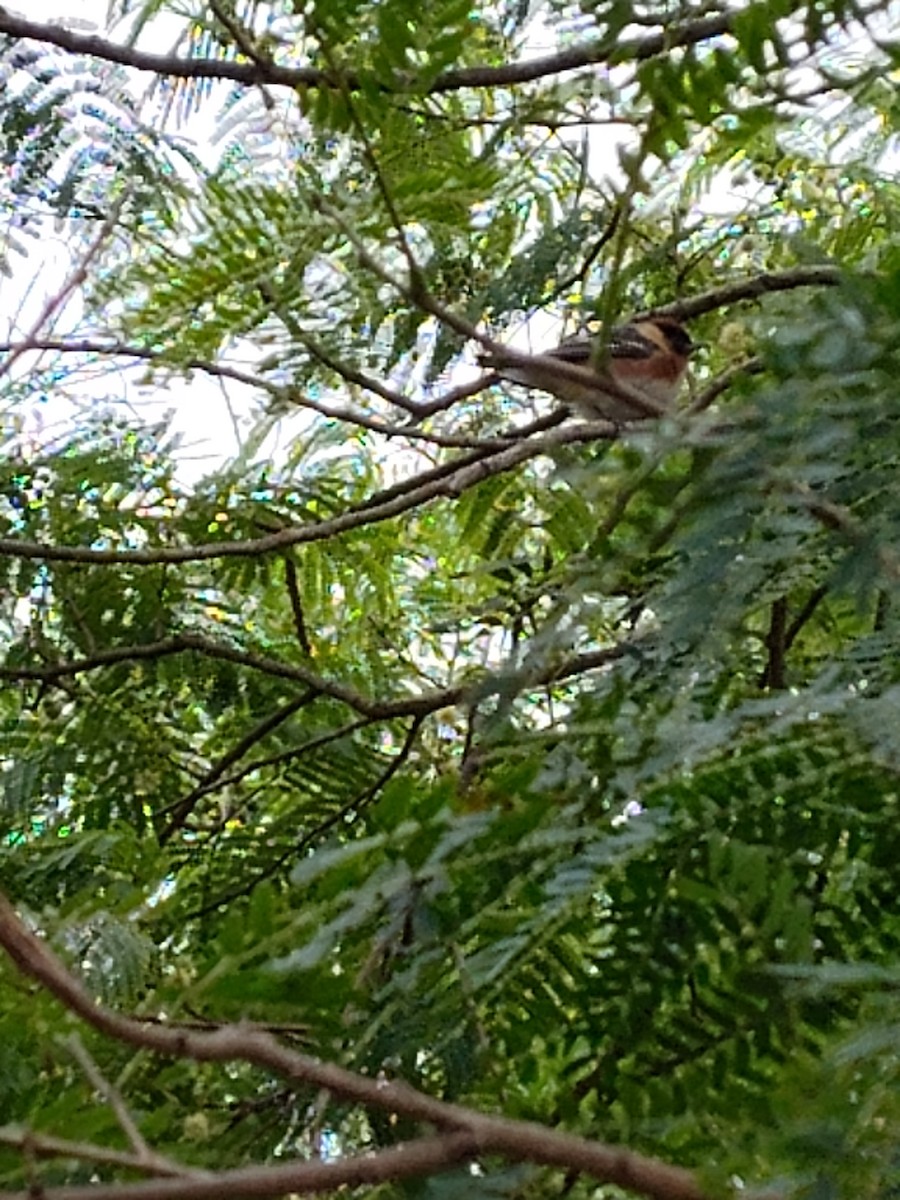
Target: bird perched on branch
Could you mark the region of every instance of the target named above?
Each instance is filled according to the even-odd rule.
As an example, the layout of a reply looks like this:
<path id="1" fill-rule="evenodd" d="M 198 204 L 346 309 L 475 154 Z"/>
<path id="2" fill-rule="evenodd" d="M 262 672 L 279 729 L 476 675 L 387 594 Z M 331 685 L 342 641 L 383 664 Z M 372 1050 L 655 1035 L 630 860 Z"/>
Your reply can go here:
<path id="1" fill-rule="evenodd" d="M 591 338 L 580 336 L 567 340 L 547 354 L 531 356 L 512 351 L 501 351 L 482 356 L 481 363 L 510 381 L 549 392 L 563 401 L 587 419 L 607 419 L 618 423 L 662 415 L 673 403 L 682 384 L 690 355 L 696 348 L 684 327 L 672 317 L 654 317 L 613 327 L 604 353 L 596 360 L 597 345 Z"/>

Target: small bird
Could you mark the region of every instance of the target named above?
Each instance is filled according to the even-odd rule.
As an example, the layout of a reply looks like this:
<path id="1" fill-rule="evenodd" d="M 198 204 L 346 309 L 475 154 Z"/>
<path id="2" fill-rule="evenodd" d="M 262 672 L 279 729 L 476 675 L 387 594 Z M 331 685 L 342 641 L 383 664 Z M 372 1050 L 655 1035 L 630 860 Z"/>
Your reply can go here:
<path id="1" fill-rule="evenodd" d="M 696 347 L 684 327 L 673 318 L 662 316 L 632 322 L 612 328 L 604 359 L 595 365 L 596 344 L 592 339 L 579 335 L 566 341 L 546 354 L 535 356 L 498 352 L 483 356 L 480 361 L 507 380 L 552 393 L 587 419 L 606 419 L 618 423 L 661 416 L 673 403 L 684 379 L 689 358 Z"/>

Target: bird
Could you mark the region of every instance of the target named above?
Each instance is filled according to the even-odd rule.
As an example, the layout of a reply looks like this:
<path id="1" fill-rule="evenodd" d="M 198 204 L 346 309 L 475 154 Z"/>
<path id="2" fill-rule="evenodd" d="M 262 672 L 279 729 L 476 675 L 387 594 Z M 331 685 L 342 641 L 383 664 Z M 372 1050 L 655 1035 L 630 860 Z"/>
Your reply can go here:
<path id="1" fill-rule="evenodd" d="M 613 327 L 598 363 L 596 341 L 582 334 L 568 339 L 546 354 L 535 356 L 500 349 L 481 356 L 480 363 L 510 381 L 552 393 L 585 419 L 607 419 L 618 424 L 663 415 L 673 404 L 683 382 L 690 356 L 697 347 L 683 326 L 675 318 L 660 316 L 635 320 Z"/>

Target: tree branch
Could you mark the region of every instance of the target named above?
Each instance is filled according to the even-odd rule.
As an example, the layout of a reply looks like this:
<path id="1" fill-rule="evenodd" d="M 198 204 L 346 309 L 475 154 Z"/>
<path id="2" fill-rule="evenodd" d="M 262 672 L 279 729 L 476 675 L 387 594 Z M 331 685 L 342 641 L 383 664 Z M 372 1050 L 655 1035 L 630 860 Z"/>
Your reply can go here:
<path id="1" fill-rule="evenodd" d="M 795 500 L 826 528 L 840 534 L 852 545 L 868 548 L 885 576 L 895 582 L 900 581 L 900 556 L 891 547 L 875 545 L 870 530 L 863 523 L 857 520 L 848 508 L 830 501 L 805 483 L 796 483 L 787 488 L 788 497 Z"/>
<path id="2" fill-rule="evenodd" d="M 63 1139 L 22 1127 L 7 1125 L 0 1127 L 0 1144 L 38 1157 L 53 1158 L 68 1158 L 158 1175 L 162 1177 L 191 1178 L 206 1177 L 210 1173 L 194 1168 L 180 1165 L 159 1156 L 148 1159 L 145 1155 L 139 1155 L 92 1143 Z"/>
<path id="3" fill-rule="evenodd" d="M 265 757 L 253 760 L 228 776 L 218 778 L 198 789 L 199 798 L 220 789 L 237 785 L 247 776 L 267 767 L 273 767 L 288 763 L 311 751 L 352 734 L 374 723 L 376 719 L 365 717 L 357 717 L 336 728 L 312 738 L 293 748 Z M 159 811 L 164 814 L 169 810 L 165 808 Z"/>
<path id="4" fill-rule="evenodd" d="M 343 1187 L 358 1187 L 434 1174 L 475 1157 L 478 1142 L 466 1131 L 425 1138 L 374 1152 L 370 1151 L 338 1160 L 292 1162 L 241 1168 L 188 1178 L 144 1181 L 136 1183 L 91 1183 L 85 1186 L 33 1188 L 23 1192 L 0 1192 L 0 1200 L 219 1200 L 276 1197 L 298 1192 L 309 1193 L 333 1192 Z"/>
<path id="5" fill-rule="evenodd" d="M 32 39 L 56 46 L 66 52 L 92 57 L 168 77 L 194 79 L 224 79 L 249 86 L 265 83 L 295 89 L 299 87 L 340 89 L 341 83 L 331 72 L 313 68 L 284 67 L 264 60 L 245 63 L 215 59 L 193 59 L 174 54 L 153 53 L 68 29 L 57 22 L 42 24 L 0 8 L 0 34 Z M 673 26 L 638 39 L 617 38 L 597 39 L 543 57 L 500 65 L 452 69 L 440 74 L 426 90 L 430 93 L 449 92 L 467 88 L 490 88 L 525 83 L 606 62 L 642 61 L 680 46 L 690 46 L 730 32 L 733 17 L 723 12 Z M 397 73 L 382 90 L 415 93 L 422 90 L 416 76 Z M 344 83 L 355 90 L 360 86 L 359 76 L 350 72 Z"/>
<path id="6" fill-rule="evenodd" d="M 707 1200 L 693 1173 L 629 1150 L 553 1130 L 539 1124 L 494 1116 L 436 1099 L 400 1081 L 364 1076 L 284 1047 L 271 1035 L 236 1024 L 207 1034 L 138 1023 L 98 1004 L 41 939 L 27 929 L 6 897 L 0 894 L 0 943 L 21 973 L 41 984 L 69 1010 L 106 1037 L 167 1056 L 203 1062 L 246 1061 L 300 1085 L 324 1089 L 349 1102 L 435 1125 L 445 1135 L 342 1161 L 247 1168 L 237 1172 L 224 1172 L 212 1180 L 147 1181 L 141 1184 L 44 1189 L 41 1200 L 221 1200 L 223 1194 L 273 1196 L 288 1191 L 316 1191 L 430 1173 L 479 1155 L 496 1154 L 508 1159 L 566 1168 L 658 1200 Z M 29 1200 L 28 1193 L 0 1193 L 0 1200 Z"/>
<path id="7" fill-rule="evenodd" d="M 763 372 L 763 362 L 760 356 L 752 356 L 728 368 L 713 379 L 696 395 L 688 406 L 686 411 L 690 414 L 699 413 L 706 410 L 723 394 L 731 387 L 735 380 L 745 375 L 754 375 Z"/>
<path id="8" fill-rule="evenodd" d="M 263 868 L 250 877 L 243 880 L 239 886 L 221 894 L 185 915 L 184 921 L 198 919 L 243 896 L 250 895 L 261 882 L 274 876 L 289 862 L 297 862 L 310 845 L 361 807 L 371 801 L 407 760 L 413 748 L 424 720 L 423 716 L 416 716 L 412 722 L 399 752 L 391 760 L 376 782 L 307 832 Z"/>
<path id="9" fill-rule="evenodd" d="M 127 194 L 123 194 L 113 205 L 96 235 L 82 254 L 76 265 L 57 292 L 46 302 L 26 337 L 14 347 L 0 365 L 0 379 L 6 376 L 20 356 L 33 347 L 45 325 L 57 315 L 72 294 L 86 279 L 89 266 L 102 249 L 113 232 Z M 0 22 L 4 12 L 0 8 Z"/>
<path id="10" fill-rule="evenodd" d="M 282 559 L 285 573 L 285 583 L 291 607 L 295 630 L 301 650 L 308 656 L 312 656 L 313 652 L 306 624 L 296 564 L 290 551 L 286 551 Z"/>
<path id="11" fill-rule="evenodd" d="M 527 430 L 522 432 L 522 439 L 512 444 L 504 438 L 375 495 L 361 505 L 327 520 L 308 523 L 249 540 L 237 542 L 212 542 L 204 545 L 131 550 L 59 546 L 10 538 L 0 538 L 0 556 L 33 560 L 87 563 L 126 564 L 142 566 L 199 561 L 230 557 L 252 557 L 296 545 L 324 540 L 349 530 L 385 521 L 440 497 L 456 497 L 464 490 L 563 445 L 619 436 L 619 429 L 609 421 L 592 421 L 549 431 L 541 437 L 527 438 Z"/>
<path id="12" fill-rule="evenodd" d="M 757 299 L 765 294 L 810 286 L 835 286 L 841 282 L 844 273 L 837 266 L 819 265 L 808 267 L 799 267 L 777 272 L 765 272 L 734 281 L 719 288 L 695 296 L 684 298 L 667 305 L 660 306 L 638 316 L 671 316 L 678 320 L 688 320 L 744 300 Z"/>
<path id="13" fill-rule="evenodd" d="M 635 648 L 636 643 L 625 643 L 585 653 L 546 667 L 539 673 L 529 670 L 502 672 L 502 681 L 498 674 L 489 672 L 469 683 L 386 701 L 373 700 L 340 683 L 317 675 L 307 667 L 256 655 L 232 646 L 215 642 L 197 634 L 184 633 L 152 643 L 114 648 L 99 652 L 90 658 L 39 667 L 0 667 L 0 679 L 52 681 L 123 662 L 152 660 L 191 651 L 247 667 L 272 676 L 305 684 L 311 690 L 298 704 L 307 703 L 311 695 L 329 695 L 369 720 L 388 720 L 406 717 L 419 718 L 466 701 L 470 695 L 487 696 L 500 687 L 505 693 L 519 683 L 524 686 L 560 681 L 608 664 Z"/>
<path id="14" fill-rule="evenodd" d="M 788 609 L 787 596 L 777 597 L 771 606 L 769 627 L 764 641 L 767 651 L 767 660 L 759 681 L 759 688 L 781 690 L 787 686 L 786 677 L 786 636 Z"/>
<path id="15" fill-rule="evenodd" d="M 467 449 L 493 445 L 492 441 L 420 430 L 413 424 L 395 425 L 343 405 L 331 405 L 311 398 L 294 385 L 279 384 L 241 369 L 198 359 L 175 364 L 165 353 L 125 343 L 86 339 L 72 340 L 34 337 L 27 340 L 0 343 L 0 352 L 8 351 L 16 357 L 27 352 L 49 351 L 129 358 L 159 364 L 177 372 L 200 371 L 214 378 L 228 380 L 265 392 L 278 402 L 310 410 L 328 419 L 348 423 L 388 437 L 401 437 L 429 442 L 442 447 Z M 312 356 L 347 382 L 358 386 L 399 408 L 415 420 L 421 420 L 485 389 L 494 381 L 485 376 L 428 402 L 411 401 L 373 377 L 365 374 L 331 356 L 297 327 L 290 327 L 289 331 Z"/>
<path id="16" fill-rule="evenodd" d="M 288 702 L 266 717 L 250 730 L 207 771 L 197 785 L 185 796 L 170 806 L 171 818 L 159 835 L 160 842 L 164 844 L 176 830 L 182 827 L 200 800 L 231 766 L 240 761 L 250 749 L 285 721 L 312 702 L 321 694 L 317 688 L 310 687 L 299 696 Z"/>

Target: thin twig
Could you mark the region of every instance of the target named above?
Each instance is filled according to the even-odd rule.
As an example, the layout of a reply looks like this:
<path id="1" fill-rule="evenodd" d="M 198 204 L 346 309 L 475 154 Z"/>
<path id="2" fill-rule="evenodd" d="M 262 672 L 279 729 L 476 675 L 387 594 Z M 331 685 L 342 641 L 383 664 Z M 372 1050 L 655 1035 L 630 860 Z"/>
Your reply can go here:
<path id="1" fill-rule="evenodd" d="M 785 650 L 789 650 L 799 634 L 814 614 L 821 602 L 828 595 L 828 585 L 821 585 L 814 589 L 801 609 L 790 623 L 785 634 Z"/>
<path id="2" fill-rule="evenodd" d="M 713 379 L 693 398 L 685 411 L 689 414 L 694 414 L 706 411 L 717 399 L 729 389 L 736 380 L 746 375 L 753 375 L 761 373 L 763 369 L 763 360 L 757 356 L 753 356 L 728 368 Z"/>
<path id="3" fill-rule="evenodd" d="M 283 562 L 285 573 L 285 582 L 291 607 L 295 630 L 300 647 L 307 656 L 311 656 L 313 652 L 307 629 L 300 590 L 297 569 L 292 553 L 288 550 L 283 557 Z"/>
<path id="4" fill-rule="evenodd" d="M 111 1108 L 131 1147 L 134 1161 L 140 1168 L 162 1177 L 193 1178 L 206 1178 L 208 1173 L 188 1168 L 157 1152 L 147 1143 L 133 1119 L 118 1089 L 105 1077 L 77 1034 L 73 1034 L 64 1039 L 64 1043 L 81 1067 L 92 1086 Z"/>
<path id="5" fill-rule="evenodd" d="M 159 832 L 159 844 L 165 844 L 178 829 L 182 828 L 199 801 L 232 765 L 237 763 L 252 748 L 292 716 L 318 698 L 320 691 L 314 687 L 308 687 L 301 695 L 289 701 L 259 722 L 208 770 L 198 784 L 190 793 L 156 815 L 157 820 L 171 812 L 170 820 Z"/>
<path id="6" fill-rule="evenodd" d="M 177 1164 L 158 1155 L 149 1160 L 145 1157 L 88 1142 L 73 1141 L 13 1125 L 0 1126 L 0 1143 L 13 1149 L 26 1150 L 35 1157 L 50 1158 L 67 1158 L 167 1177 L 193 1177 L 198 1178 L 209 1177 L 209 1173 L 200 1169 Z"/>
<path id="7" fill-rule="evenodd" d="M 114 204 L 95 237 L 82 255 L 76 267 L 65 280 L 61 288 L 46 302 L 31 329 L 0 364 L 0 379 L 6 376 L 24 352 L 34 347 L 35 342 L 45 327 L 59 312 L 71 295 L 86 279 L 89 266 L 99 253 L 114 230 L 127 195 L 125 192 Z M 0 8 L 0 22 L 4 12 Z"/>
<path id="8" fill-rule="evenodd" d="M 129 1112 L 119 1091 L 102 1073 L 76 1033 L 64 1039 L 64 1043 L 72 1055 L 78 1062 L 92 1086 L 111 1108 L 129 1143 L 135 1156 L 139 1159 L 146 1160 L 154 1157 L 154 1153 L 141 1134 Z"/>
<path id="9" fill-rule="evenodd" d="M 376 719 L 365 717 L 360 717 L 345 723 L 332 730 L 307 740 L 300 745 L 273 755 L 253 760 L 238 771 L 207 784 L 201 789 L 197 789 L 201 797 L 216 791 L 232 787 L 241 782 L 248 776 L 268 767 L 280 766 L 289 763 L 314 750 L 350 735 L 374 723 Z"/>
<path id="10" fill-rule="evenodd" d="M 288 863 L 296 863 L 307 849 L 350 815 L 370 803 L 408 759 L 424 720 L 424 716 L 417 716 L 413 720 L 400 751 L 392 757 L 387 767 L 375 782 L 306 833 L 252 876 L 243 879 L 240 885 L 223 893 L 184 915 L 184 921 L 199 919 L 241 897 L 250 895 L 260 883 L 275 876 Z"/>
<path id="11" fill-rule="evenodd" d="M 422 270 L 413 252 L 402 220 L 381 168 L 374 148 L 363 121 L 360 117 L 353 99 L 353 93 L 343 69 L 336 61 L 326 40 L 317 26 L 313 23 L 312 30 L 318 41 L 331 75 L 338 80 L 338 85 L 344 96 L 352 124 L 361 143 L 364 155 L 374 176 L 375 184 L 396 233 L 401 252 L 407 264 L 411 291 L 415 296 L 428 297 L 428 291 Z M 308 26 L 312 17 L 307 13 L 306 19 Z"/>

